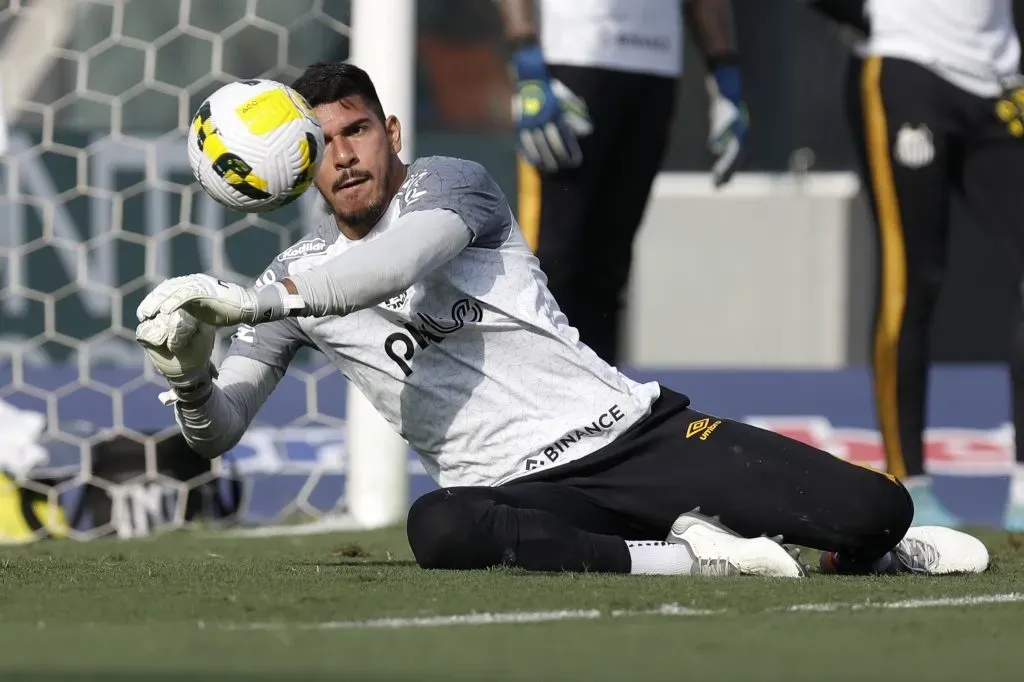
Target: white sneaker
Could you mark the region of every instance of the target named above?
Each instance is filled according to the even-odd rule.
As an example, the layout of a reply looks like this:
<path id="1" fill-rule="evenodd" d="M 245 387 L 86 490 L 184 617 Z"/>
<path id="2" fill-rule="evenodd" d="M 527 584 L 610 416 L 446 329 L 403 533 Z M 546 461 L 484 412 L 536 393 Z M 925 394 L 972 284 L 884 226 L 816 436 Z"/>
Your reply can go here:
<path id="1" fill-rule="evenodd" d="M 720 524 L 694 511 L 681 515 L 674 523 L 666 541 L 687 544 L 697 560 L 697 574 L 707 576 L 738 575 L 736 574 L 776 577 L 799 578 L 805 575 L 802 567 L 780 544 L 766 537 L 750 539 L 740 537 Z"/>
<path id="2" fill-rule="evenodd" d="M 985 571 L 989 564 L 989 552 L 981 541 L 965 533 L 941 526 L 919 526 L 910 528 L 904 538 L 894 550 L 903 567 L 912 572 L 936 575 L 955 573 L 980 573 Z"/>

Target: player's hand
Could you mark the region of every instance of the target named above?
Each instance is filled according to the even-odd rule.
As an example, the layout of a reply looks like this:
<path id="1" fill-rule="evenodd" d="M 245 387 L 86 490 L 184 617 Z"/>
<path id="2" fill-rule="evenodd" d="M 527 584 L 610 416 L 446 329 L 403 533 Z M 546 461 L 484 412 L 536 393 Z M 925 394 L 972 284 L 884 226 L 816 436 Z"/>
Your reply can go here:
<path id="1" fill-rule="evenodd" d="M 592 126 L 586 104 L 560 81 L 551 79 L 538 46 L 529 46 L 516 51 L 513 57 L 516 82 L 516 92 L 513 97 L 513 114 L 517 129 L 519 152 L 529 163 L 542 172 L 552 173 L 562 169 L 578 167 L 583 162 L 578 138 L 592 133 Z"/>
<path id="2" fill-rule="evenodd" d="M 1024 137 L 1024 76 L 1018 74 L 1001 80 L 1001 84 L 1003 91 L 996 105 L 996 115 L 1006 126 L 1011 136 L 1018 138 Z"/>
<path id="3" fill-rule="evenodd" d="M 157 314 L 140 322 L 136 329 L 136 340 L 145 349 L 154 366 L 168 381 L 171 387 L 180 393 L 191 392 L 210 386 L 210 381 L 215 374 L 211 361 L 216 332 L 212 326 L 201 322 L 184 311 L 178 310 L 167 315 Z"/>
<path id="4" fill-rule="evenodd" d="M 748 132 L 748 116 L 746 106 L 743 100 L 738 66 L 729 64 L 716 67 L 706 81 L 710 100 L 709 125 L 709 149 L 714 157 L 714 162 L 711 170 L 714 187 L 719 187 L 727 183 L 741 163 Z"/>
<path id="5" fill-rule="evenodd" d="M 170 279 L 163 282 L 144 298 L 137 311 L 140 322 L 160 314 L 168 315 L 180 309 L 185 311 L 199 320 L 215 327 L 234 326 L 240 324 L 254 324 L 276 320 L 286 316 L 282 297 L 276 287 L 248 288 L 203 274 L 195 274 Z"/>

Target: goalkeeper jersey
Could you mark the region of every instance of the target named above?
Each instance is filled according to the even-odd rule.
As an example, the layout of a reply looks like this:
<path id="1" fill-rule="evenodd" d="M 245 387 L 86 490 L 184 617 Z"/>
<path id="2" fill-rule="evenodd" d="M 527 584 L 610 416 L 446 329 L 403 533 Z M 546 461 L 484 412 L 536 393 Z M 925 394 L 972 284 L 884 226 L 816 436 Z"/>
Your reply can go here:
<path id="1" fill-rule="evenodd" d="M 265 283 L 313 269 L 350 249 L 358 249 L 385 234 L 397 219 L 419 211 L 425 217 L 455 213 L 473 234 L 468 246 L 446 263 L 421 277 L 414 285 L 373 306 L 342 316 L 291 318 L 239 329 L 229 351 L 284 370 L 300 347 L 308 345 L 322 352 L 364 395 L 420 456 L 427 471 L 441 486 L 501 484 L 523 475 L 574 461 L 611 442 L 648 413 L 660 390 L 657 383 L 637 383 L 610 366 L 583 344 L 549 292 L 537 259 L 526 245 L 502 191 L 481 165 L 461 159 L 430 157 L 415 161 L 381 221 L 363 239 L 353 242 L 342 236 L 330 215 L 311 233 L 276 257 L 260 281 Z"/>

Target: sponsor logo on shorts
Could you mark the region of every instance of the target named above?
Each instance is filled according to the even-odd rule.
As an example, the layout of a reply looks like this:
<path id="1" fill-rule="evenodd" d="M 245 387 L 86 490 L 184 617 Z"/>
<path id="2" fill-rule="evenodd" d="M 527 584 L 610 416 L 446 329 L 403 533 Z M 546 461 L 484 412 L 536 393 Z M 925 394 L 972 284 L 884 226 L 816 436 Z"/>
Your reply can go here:
<path id="1" fill-rule="evenodd" d="M 689 439 L 699 434 L 699 439 L 703 441 L 707 439 L 717 427 L 721 424 L 721 420 L 716 420 L 713 422 L 708 418 L 703 418 L 693 422 L 688 425 L 685 438 Z"/>

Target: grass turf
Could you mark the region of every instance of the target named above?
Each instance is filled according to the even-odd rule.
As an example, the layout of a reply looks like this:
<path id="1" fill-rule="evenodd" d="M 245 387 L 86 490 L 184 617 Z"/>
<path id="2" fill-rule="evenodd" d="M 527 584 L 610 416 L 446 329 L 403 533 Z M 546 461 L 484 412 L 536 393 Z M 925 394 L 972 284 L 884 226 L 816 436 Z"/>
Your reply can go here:
<path id="1" fill-rule="evenodd" d="M 993 556 L 993 568 L 984 576 L 863 578 L 814 576 L 798 582 L 748 578 L 704 579 L 567 574 L 532 575 L 508 570 L 464 573 L 422 571 L 412 565 L 402 530 L 371 533 L 231 540 L 208 533 L 181 533 L 128 542 L 56 543 L 0 549 L 0 680 L 32 679 L 344 680 L 486 680 L 490 682 L 558 680 L 861 680 L 878 678 L 941 680 L 1024 678 L 1024 602 L 909 608 L 908 600 L 1024 594 L 1024 535 L 981 533 Z M 387 628 L 343 627 L 336 622 L 488 612 L 547 612 L 562 610 L 589 610 L 591 619 L 536 623 Z M 664 603 L 711 611 L 712 615 L 642 615 Z M 831 612 L 786 610 L 800 604 L 843 604 Z M 899 608 L 862 608 L 866 604 L 895 603 Z"/>

